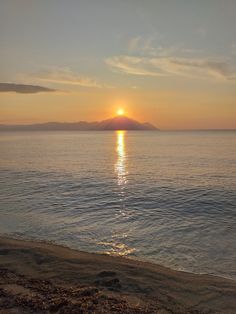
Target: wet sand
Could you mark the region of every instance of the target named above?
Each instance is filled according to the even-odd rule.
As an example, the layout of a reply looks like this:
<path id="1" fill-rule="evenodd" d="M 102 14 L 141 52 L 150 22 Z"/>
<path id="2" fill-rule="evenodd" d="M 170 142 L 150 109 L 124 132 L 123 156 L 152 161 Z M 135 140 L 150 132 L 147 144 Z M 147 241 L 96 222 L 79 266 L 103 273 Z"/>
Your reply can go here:
<path id="1" fill-rule="evenodd" d="M 155 264 L 142 262 L 119 257 L 112 257 L 107 255 L 87 253 L 73 250 L 61 246 L 38 242 L 16 240 L 0 237 L 0 313 L 236 313 L 236 281 L 207 275 L 197 275 L 189 273 L 175 271 Z"/>

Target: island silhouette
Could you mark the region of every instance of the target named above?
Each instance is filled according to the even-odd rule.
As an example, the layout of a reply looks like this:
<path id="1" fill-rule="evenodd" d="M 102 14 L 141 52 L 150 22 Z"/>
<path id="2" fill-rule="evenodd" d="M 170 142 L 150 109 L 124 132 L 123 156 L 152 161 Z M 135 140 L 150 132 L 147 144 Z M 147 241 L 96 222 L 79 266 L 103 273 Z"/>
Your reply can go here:
<path id="1" fill-rule="evenodd" d="M 38 124 L 28 124 L 12 125 L 8 125 L 0 124 L 0 131 L 98 131 L 121 130 L 136 130 L 143 131 L 160 130 L 150 123 L 146 122 L 147 123 L 141 123 L 125 116 L 115 116 L 115 117 L 101 121 L 91 122 L 82 121 L 78 122 L 50 122 Z"/>

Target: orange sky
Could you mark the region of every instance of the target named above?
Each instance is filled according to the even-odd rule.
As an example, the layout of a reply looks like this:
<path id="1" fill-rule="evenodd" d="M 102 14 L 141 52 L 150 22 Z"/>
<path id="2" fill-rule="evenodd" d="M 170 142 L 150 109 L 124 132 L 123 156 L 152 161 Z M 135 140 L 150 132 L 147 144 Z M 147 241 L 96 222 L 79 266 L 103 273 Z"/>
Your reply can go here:
<path id="1" fill-rule="evenodd" d="M 0 35 L 1 41 L 0 64 L 0 123 L 15 124 L 60 121 L 102 120 L 114 116 L 119 108 L 124 109 L 126 115 L 143 122 L 147 121 L 162 129 L 236 129 L 236 39 L 235 35 L 236 23 L 235 15 L 236 1 L 227 0 L 223 1 L 189 1 L 188 6 L 184 0 L 156 1 L 77 1 L 53 2 L 47 1 L 9 0 L 0 2 Z"/>
<path id="2" fill-rule="evenodd" d="M 225 100 L 225 104 L 223 105 L 216 92 L 214 96 L 207 93 L 203 94 L 194 93 L 142 91 L 142 90 L 120 91 L 118 94 L 115 90 L 95 92 L 91 90 L 89 91 L 74 92 L 68 93 L 57 92 L 50 94 L 27 94 L 5 93 L 0 96 L 1 100 L 0 113 L 0 123 L 14 124 L 46 122 L 49 121 L 79 121 L 83 120 L 92 121 L 105 119 L 114 116 L 119 108 L 123 109 L 126 115 L 143 122 L 148 121 L 163 129 L 227 128 L 236 128 L 235 120 L 236 114 L 236 106 L 230 98 Z"/>

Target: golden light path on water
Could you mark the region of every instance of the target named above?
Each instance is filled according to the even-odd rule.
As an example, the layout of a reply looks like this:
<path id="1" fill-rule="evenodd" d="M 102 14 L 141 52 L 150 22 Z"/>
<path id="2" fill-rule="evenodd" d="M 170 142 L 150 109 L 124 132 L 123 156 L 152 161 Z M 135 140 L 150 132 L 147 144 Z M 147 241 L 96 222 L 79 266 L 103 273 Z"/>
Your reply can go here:
<path id="1" fill-rule="evenodd" d="M 120 131 L 116 131 L 116 160 L 114 169 L 117 177 L 117 182 L 118 190 L 120 201 L 120 208 L 118 213 L 117 211 L 117 219 L 121 220 L 126 219 L 125 202 L 125 188 L 128 182 L 127 156 L 126 155 L 126 131 L 118 130 Z M 97 243 L 108 247 L 108 249 L 104 252 L 111 255 L 127 256 L 136 250 L 129 247 L 123 242 L 128 236 L 127 232 L 120 230 L 113 230 L 112 233 L 111 240 L 101 242 Z"/>
<path id="2" fill-rule="evenodd" d="M 117 161 L 115 165 L 115 170 L 117 174 L 117 177 L 118 185 L 123 189 L 127 183 L 127 179 L 126 160 L 125 141 L 125 131 L 118 131 L 116 132 L 117 138 L 116 148 L 117 156 Z"/>

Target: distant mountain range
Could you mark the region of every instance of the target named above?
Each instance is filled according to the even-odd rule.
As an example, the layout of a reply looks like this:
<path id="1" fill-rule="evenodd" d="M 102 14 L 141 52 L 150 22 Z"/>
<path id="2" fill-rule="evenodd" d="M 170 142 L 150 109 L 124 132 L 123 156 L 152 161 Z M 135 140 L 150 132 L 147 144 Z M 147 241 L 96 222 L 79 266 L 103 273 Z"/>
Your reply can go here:
<path id="1" fill-rule="evenodd" d="M 79 122 L 71 123 L 51 122 L 39 124 L 17 125 L 8 125 L 0 124 L 0 131 L 91 131 L 120 130 L 159 130 L 153 125 L 149 123 L 141 123 L 139 122 L 124 116 L 118 116 L 113 118 L 105 120 L 98 122 L 87 122 L 83 121 Z"/>

